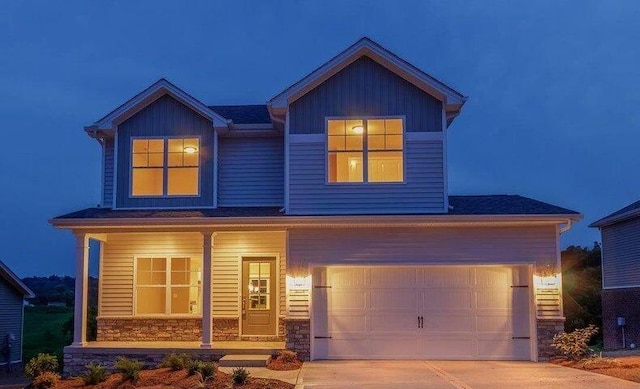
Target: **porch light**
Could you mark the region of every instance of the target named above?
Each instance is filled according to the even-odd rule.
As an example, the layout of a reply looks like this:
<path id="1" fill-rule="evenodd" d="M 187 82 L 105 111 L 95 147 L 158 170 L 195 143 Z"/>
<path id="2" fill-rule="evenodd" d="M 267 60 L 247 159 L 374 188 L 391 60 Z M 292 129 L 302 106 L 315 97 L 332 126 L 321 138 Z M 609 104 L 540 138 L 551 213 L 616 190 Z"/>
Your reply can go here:
<path id="1" fill-rule="evenodd" d="M 554 289 L 559 287 L 560 283 L 560 274 L 550 265 L 548 265 L 537 271 L 533 278 L 534 278 L 534 283 L 536 287 L 546 289 Z"/>
<path id="2" fill-rule="evenodd" d="M 364 130 L 364 129 L 362 125 L 352 126 L 352 131 L 356 134 L 363 134 Z"/>
<path id="3" fill-rule="evenodd" d="M 290 290 L 309 290 L 311 287 L 311 275 L 303 276 L 296 276 L 286 275 L 287 288 Z"/>
<path id="4" fill-rule="evenodd" d="M 188 146 L 184 147 L 184 152 L 188 154 L 193 154 L 197 152 L 197 148 L 193 146 Z"/>

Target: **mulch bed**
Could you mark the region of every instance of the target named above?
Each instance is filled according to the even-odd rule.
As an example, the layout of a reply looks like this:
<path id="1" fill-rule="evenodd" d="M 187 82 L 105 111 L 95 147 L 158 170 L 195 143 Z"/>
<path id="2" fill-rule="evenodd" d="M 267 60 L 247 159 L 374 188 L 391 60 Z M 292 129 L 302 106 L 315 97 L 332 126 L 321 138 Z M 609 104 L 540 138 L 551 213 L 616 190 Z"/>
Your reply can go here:
<path id="1" fill-rule="evenodd" d="M 598 373 L 640 383 L 640 356 L 626 356 L 628 357 L 605 358 L 596 357 L 584 359 L 580 361 L 560 360 L 554 360 L 552 363 L 564 366 Z"/>
<path id="2" fill-rule="evenodd" d="M 271 370 L 281 371 L 296 370 L 301 369 L 303 362 L 297 359 L 292 362 L 285 362 L 280 358 L 271 358 L 267 364 L 267 368 Z"/>
<path id="3" fill-rule="evenodd" d="M 240 388 L 255 389 L 262 389 L 266 388 L 277 389 L 293 389 L 294 385 L 277 380 L 271 379 L 254 378 L 249 377 L 244 385 L 234 385 L 231 379 L 231 375 L 220 371 L 216 371 L 215 377 L 204 382 L 203 387 L 198 375 L 189 376 L 186 370 L 174 371 L 168 368 L 162 368 L 151 370 L 145 370 L 140 373 L 140 377 L 134 384 L 130 381 L 122 381 L 122 374 L 112 374 L 108 376 L 107 380 L 95 386 L 86 386 L 80 378 L 61 380 L 56 388 L 65 389 L 93 388 L 104 389 L 121 389 L 140 388 L 157 389 L 166 388 L 189 389 L 199 388 L 220 389 Z"/>

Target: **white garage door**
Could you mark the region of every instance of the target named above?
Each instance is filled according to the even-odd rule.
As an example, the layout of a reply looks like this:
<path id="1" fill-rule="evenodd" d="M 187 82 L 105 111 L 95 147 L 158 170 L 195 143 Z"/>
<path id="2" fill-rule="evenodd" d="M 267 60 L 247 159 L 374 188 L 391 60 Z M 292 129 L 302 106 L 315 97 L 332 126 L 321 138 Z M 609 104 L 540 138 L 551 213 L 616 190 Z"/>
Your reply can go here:
<path id="1" fill-rule="evenodd" d="M 384 359 L 391 358 L 418 359 L 527 360 L 531 359 L 529 271 L 527 267 L 486 266 L 472 267 L 339 267 L 316 268 L 314 272 L 313 317 L 313 359 Z"/>

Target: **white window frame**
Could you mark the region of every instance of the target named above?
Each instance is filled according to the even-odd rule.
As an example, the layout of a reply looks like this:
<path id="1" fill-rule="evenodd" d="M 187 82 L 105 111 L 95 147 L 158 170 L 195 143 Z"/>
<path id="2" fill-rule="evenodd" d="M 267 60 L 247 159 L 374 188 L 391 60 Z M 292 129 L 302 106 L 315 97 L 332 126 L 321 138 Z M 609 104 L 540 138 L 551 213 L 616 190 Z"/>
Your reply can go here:
<path id="1" fill-rule="evenodd" d="M 171 260 L 174 258 L 188 258 L 189 261 L 201 259 L 190 255 L 176 255 L 154 254 L 150 254 L 146 255 L 138 255 L 134 256 L 134 264 L 133 269 L 134 273 L 133 278 L 133 317 L 161 317 L 174 318 L 178 317 L 191 318 L 202 318 L 203 305 L 203 284 L 199 285 L 200 290 L 199 313 L 197 314 L 171 314 Z M 138 313 L 137 301 L 138 287 L 137 281 L 138 267 L 138 258 L 163 258 L 166 260 L 165 269 L 165 282 L 164 286 L 165 292 L 165 313 L 158 313 L 142 314 Z M 142 285 L 142 287 L 153 287 L 156 285 Z M 157 288 L 163 288 L 159 284 Z M 204 271 L 203 266 L 200 272 Z"/>
<path id="2" fill-rule="evenodd" d="M 324 137 L 325 153 L 324 157 L 325 171 L 325 185 L 337 186 L 344 185 L 350 186 L 395 185 L 402 185 L 406 184 L 406 175 L 407 171 L 406 164 L 406 141 L 407 137 L 406 120 L 406 116 L 401 115 L 397 116 L 331 116 L 325 117 L 325 126 Z M 386 119 L 400 119 L 402 122 L 402 146 L 403 172 L 402 181 L 384 182 L 372 182 L 368 181 L 368 154 L 367 131 L 367 126 L 366 122 L 369 120 L 383 120 Z M 328 124 L 329 120 L 362 120 L 364 129 L 363 136 L 363 182 L 329 182 L 329 154 L 330 152 L 328 142 Z"/>
<path id="3" fill-rule="evenodd" d="M 129 151 L 128 155 L 129 161 L 129 184 L 128 197 L 131 199 L 160 198 L 197 198 L 201 197 L 202 191 L 202 170 L 203 164 L 202 151 L 202 137 L 199 135 L 186 135 L 182 136 L 132 136 L 130 139 Z M 198 152 L 198 193 L 194 195 L 171 195 L 167 194 L 168 190 L 168 142 L 171 139 L 190 139 L 197 138 L 199 147 Z M 161 139 L 164 141 L 163 162 L 163 195 L 133 195 L 132 191 L 133 189 L 133 141 L 142 139 L 154 140 Z"/>

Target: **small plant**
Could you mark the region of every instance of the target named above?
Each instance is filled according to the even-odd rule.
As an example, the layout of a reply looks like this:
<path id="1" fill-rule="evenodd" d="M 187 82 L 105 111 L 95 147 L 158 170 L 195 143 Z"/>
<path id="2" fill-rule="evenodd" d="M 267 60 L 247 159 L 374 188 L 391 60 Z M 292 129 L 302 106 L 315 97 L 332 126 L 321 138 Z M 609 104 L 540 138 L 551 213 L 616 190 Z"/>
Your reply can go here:
<path id="1" fill-rule="evenodd" d="M 143 366 L 141 362 L 124 357 L 118 357 L 114 365 L 115 371 L 119 372 L 123 374 L 123 379 L 126 380 L 136 381 L 138 379 Z"/>
<path id="2" fill-rule="evenodd" d="M 51 354 L 39 353 L 38 355 L 30 360 L 25 367 L 25 375 L 30 378 L 34 379 L 44 373 L 48 372 L 53 373 L 57 372 L 59 366 L 57 357 Z"/>
<path id="3" fill-rule="evenodd" d="M 56 388 L 59 381 L 60 377 L 59 375 L 50 371 L 46 371 L 39 374 L 34 378 L 32 383 L 32 387 L 39 389 L 52 388 Z"/>
<path id="4" fill-rule="evenodd" d="M 160 365 L 162 367 L 166 367 L 170 368 L 175 371 L 181 370 L 187 368 L 191 361 L 191 357 L 185 353 L 181 354 L 171 353 L 165 357 L 162 361 Z"/>
<path id="5" fill-rule="evenodd" d="M 244 368 L 240 367 L 239 368 L 235 368 L 232 372 L 232 380 L 235 384 L 242 385 L 244 384 L 249 376 L 249 372 Z"/>
<path id="6" fill-rule="evenodd" d="M 297 353 L 293 351 L 289 350 L 284 350 L 280 351 L 277 357 L 278 360 L 284 363 L 292 363 L 297 361 Z"/>
<path id="7" fill-rule="evenodd" d="M 216 372 L 216 365 L 212 362 L 202 362 L 200 373 L 202 374 L 203 380 L 206 380 L 214 377 Z"/>
<path id="8" fill-rule="evenodd" d="M 598 332 L 598 328 L 592 324 L 584 328 L 577 329 L 569 333 L 556 334 L 553 339 L 552 346 L 560 352 L 561 354 L 569 359 L 576 360 L 582 359 L 590 355 L 591 351 L 588 346 L 589 340 Z"/>
<path id="9" fill-rule="evenodd" d="M 189 375 L 193 375 L 202 371 L 203 363 L 202 361 L 198 360 L 191 360 L 188 365 L 187 367 L 188 373 Z"/>
<path id="10" fill-rule="evenodd" d="M 106 368 L 102 365 L 91 362 L 87 366 L 87 372 L 82 376 L 83 380 L 86 385 L 95 385 L 106 380 Z"/>

